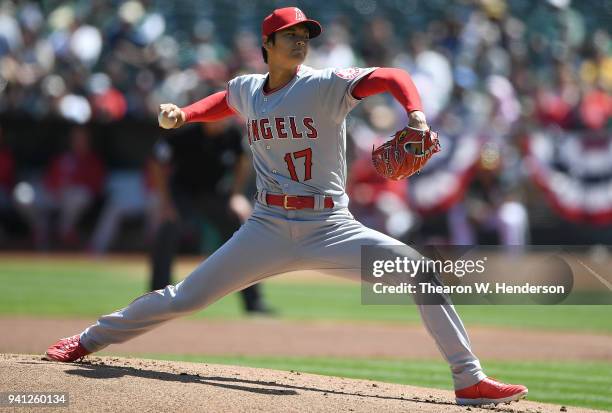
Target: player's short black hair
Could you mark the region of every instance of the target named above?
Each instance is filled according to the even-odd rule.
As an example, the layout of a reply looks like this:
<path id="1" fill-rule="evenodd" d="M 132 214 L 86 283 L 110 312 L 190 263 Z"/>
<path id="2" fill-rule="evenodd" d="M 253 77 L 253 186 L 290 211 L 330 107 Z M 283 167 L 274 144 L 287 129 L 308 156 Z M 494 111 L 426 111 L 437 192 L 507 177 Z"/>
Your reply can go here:
<path id="1" fill-rule="evenodd" d="M 267 53 L 266 49 L 262 46 L 261 48 L 262 54 L 263 59 L 266 64 L 268 63 L 267 54 Z M 275 33 L 271 33 L 268 37 L 268 38 L 272 43 L 273 45 L 275 42 Z"/>

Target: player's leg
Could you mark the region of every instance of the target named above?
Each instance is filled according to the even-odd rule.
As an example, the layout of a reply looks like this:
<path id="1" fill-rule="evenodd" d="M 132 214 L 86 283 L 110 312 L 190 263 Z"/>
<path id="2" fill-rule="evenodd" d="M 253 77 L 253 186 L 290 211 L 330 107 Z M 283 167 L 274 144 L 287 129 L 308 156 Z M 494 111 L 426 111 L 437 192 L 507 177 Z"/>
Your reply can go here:
<path id="1" fill-rule="evenodd" d="M 164 289 L 167 285 L 171 284 L 172 276 L 172 265 L 178 248 L 180 237 L 182 220 L 190 220 L 193 216 L 195 208 L 194 207 L 195 202 L 190 194 L 175 185 L 171 185 L 171 205 L 163 205 L 161 202 L 157 205 L 159 209 L 157 215 L 161 221 L 156 229 L 151 247 L 149 259 L 151 271 L 150 285 L 151 291 L 155 290 Z M 169 214 L 166 209 L 172 207 L 174 214 Z"/>
<path id="2" fill-rule="evenodd" d="M 171 275 L 172 264 L 179 241 L 179 224 L 177 220 L 164 220 L 158 227 L 155 233 L 150 253 L 150 259 L 151 273 L 150 286 L 151 290 L 155 290 L 162 289 L 171 283 Z"/>
<path id="3" fill-rule="evenodd" d="M 164 322 L 206 307 L 229 293 L 239 290 L 266 277 L 289 270 L 294 258 L 294 251 L 287 241 L 288 232 L 281 222 L 272 222 L 260 217 L 253 217 L 224 245 L 196 268 L 188 277 L 175 286 L 169 285 L 164 289 L 151 292 L 138 298 L 125 308 L 100 318 L 97 323 L 86 329 L 81 336 L 81 343 L 89 351 L 98 351 L 110 344 L 123 342 L 149 331 Z"/>
<path id="4" fill-rule="evenodd" d="M 360 281 L 361 245 L 403 245 L 402 243 L 386 235 L 366 227 L 357 221 L 348 212 L 343 216 L 337 213 L 335 218 L 326 220 L 317 226 L 313 223 L 307 223 L 311 228 L 311 235 L 303 239 L 302 251 L 307 251 L 308 256 L 302 261 L 310 263 L 310 268 L 347 276 Z M 468 335 L 459 316 L 452 305 L 418 305 L 419 312 L 426 328 L 436 343 L 440 351 L 451 367 L 455 388 L 459 389 L 473 385 L 486 377 L 481 368 L 479 360 L 472 352 Z M 412 250 L 416 259 L 421 256 L 416 251 Z"/>
<path id="5" fill-rule="evenodd" d="M 224 241 L 230 238 L 234 232 L 240 228 L 241 222 L 239 217 L 234 211 L 229 208 L 230 197 L 226 194 L 210 193 L 203 193 L 198 198 L 198 202 L 199 208 L 210 222 L 215 224 L 215 227 L 219 232 Z M 254 284 L 241 290 L 240 294 L 243 306 L 245 312 L 249 313 L 270 314 L 273 312 L 266 303 L 259 284 Z"/>

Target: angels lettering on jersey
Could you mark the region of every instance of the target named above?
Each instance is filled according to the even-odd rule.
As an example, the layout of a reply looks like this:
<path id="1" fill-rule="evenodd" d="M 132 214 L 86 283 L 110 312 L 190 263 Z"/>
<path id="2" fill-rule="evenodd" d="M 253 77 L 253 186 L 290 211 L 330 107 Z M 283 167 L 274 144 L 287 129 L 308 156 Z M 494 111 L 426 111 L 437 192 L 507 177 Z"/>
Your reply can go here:
<path id="1" fill-rule="evenodd" d="M 302 117 L 289 116 L 285 117 L 264 118 L 256 119 L 248 119 L 246 123 L 248 139 L 250 146 L 259 141 L 267 141 L 273 139 L 317 139 L 319 135 L 317 130 L 315 120 L 311 117 Z"/>
<path id="2" fill-rule="evenodd" d="M 351 91 L 361 79 L 376 68 L 315 69 L 300 64 L 292 81 L 270 93 L 264 91 L 267 74 L 240 75 L 229 81 L 227 87 L 227 101 L 229 106 L 244 117 L 247 137 L 252 153 L 258 191 L 275 194 L 308 195 L 322 194 L 335 197 L 334 203 L 340 207 L 348 205 L 348 197 L 345 190 L 346 178 L 346 116 L 360 101 L 352 96 Z"/>

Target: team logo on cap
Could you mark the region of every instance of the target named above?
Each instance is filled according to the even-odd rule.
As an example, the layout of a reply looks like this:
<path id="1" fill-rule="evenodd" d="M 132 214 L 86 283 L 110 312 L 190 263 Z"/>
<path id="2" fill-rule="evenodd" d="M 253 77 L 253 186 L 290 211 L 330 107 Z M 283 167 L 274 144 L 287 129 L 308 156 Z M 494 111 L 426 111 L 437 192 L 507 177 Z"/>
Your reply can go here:
<path id="1" fill-rule="evenodd" d="M 295 20 L 297 21 L 301 21 L 306 19 L 304 14 L 299 8 L 295 8 L 295 14 L 296 12 Z"/>

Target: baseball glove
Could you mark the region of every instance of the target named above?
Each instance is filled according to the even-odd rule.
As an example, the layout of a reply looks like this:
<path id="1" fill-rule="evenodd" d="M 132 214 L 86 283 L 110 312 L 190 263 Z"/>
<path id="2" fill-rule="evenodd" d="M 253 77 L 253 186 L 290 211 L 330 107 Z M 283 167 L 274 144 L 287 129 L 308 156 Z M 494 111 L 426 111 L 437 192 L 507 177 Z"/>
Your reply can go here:
<path id="1" fill-rule="evenodd" d="M 436 153 L 441 150 L 437 133 L 430 130 L 417 129 L 408 126 L 403 129 L 395 133 L 394 137 L 377 148 L 373 149 L 372 156 L 372 161 L 378 174 L 386 178 L 394 180 L 399 180 L 410 176 L 420 171 L 428 160 Z"/>

